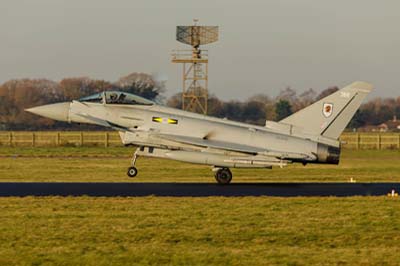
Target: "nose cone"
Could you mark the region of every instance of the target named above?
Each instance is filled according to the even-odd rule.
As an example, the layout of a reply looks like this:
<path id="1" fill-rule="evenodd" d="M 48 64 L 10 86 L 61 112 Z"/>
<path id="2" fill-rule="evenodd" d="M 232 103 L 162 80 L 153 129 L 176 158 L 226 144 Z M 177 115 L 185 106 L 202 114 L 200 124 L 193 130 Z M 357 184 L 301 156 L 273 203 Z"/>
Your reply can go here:
<path id="1" fill-rule="evenodd" d="M 32 113 L 38 115 L 56 120 L 61 121 L 68 121 L 69 112 L 70 106 L 70 102 L 64 102 L 60 103 L 52 104 L 40 106 L 27 109 L 25 110 Z"/>

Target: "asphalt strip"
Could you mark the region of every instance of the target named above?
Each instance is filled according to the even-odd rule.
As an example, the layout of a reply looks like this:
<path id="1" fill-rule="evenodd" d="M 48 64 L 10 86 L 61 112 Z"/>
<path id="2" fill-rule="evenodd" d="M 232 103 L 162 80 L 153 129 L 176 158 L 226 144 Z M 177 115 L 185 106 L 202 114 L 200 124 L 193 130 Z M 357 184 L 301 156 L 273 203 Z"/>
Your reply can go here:
<path id="1" fill-rule="evenodd" d="M 335 196 L 339 197 L 354 196 L 381 196 L 391 194 L 394 196 L 398 195 L 400 188 L 400 183 L 234 183 L 227 185 L 220 185 L 213 183 L 108 183 L 63 183 L 59 182 L 55 183 L 37 182 L 2 182 L 0 185 L 0 197 L 5 197 L 16 196 L 20 197 L 29 196 L 82 196 L 105 197 L 133 197 L 152 196 L 193 197 L 222 196 L 227 197 L 258 196 L 273 196 L 286 197 L 309 196 Z"/>

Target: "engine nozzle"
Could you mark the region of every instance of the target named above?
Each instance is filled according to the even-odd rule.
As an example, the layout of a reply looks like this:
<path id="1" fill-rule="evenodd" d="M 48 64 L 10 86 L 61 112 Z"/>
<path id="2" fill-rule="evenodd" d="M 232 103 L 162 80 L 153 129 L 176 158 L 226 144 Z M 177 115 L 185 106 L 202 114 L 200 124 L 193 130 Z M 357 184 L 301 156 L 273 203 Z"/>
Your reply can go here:
<path id="1" fill-rule="evenodd" d="M 318 163 L 335 164 L 339 164 L 340 158 L 341 149 L 340 146 L 338 147 L 327 145 L 325 144 L 319 143 L 317 147 L 317 161 Z"/>

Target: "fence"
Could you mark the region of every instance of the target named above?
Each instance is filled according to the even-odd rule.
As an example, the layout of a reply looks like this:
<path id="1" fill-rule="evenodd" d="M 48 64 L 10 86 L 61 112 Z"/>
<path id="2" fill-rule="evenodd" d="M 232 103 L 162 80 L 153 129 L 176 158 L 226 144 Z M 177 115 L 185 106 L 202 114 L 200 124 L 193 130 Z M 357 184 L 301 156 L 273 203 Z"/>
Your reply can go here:
<path id="1" fill-rule="evenodd" d="M 37 147 L 62 146 L 102 146 L 106 147 L 115 146 L 122 146 L 122 144 L 118 132 L 83 131 L 28 131 L 18 131 L 12 132 L 0 131 L 0 145 L 16 146 Z"/>
<path id="2" fill-rule="evenodd" d="M 340 139 L 342 142 L 342 148 L 353 149 L 400 149 L 400 133 L 343 133 Z"/>
<path id="3" fill-rule="evenodd" d="M 106 131 L 107 132 L 91 131 L 32 131 L 28 132 L 24 131 L 18 131 L 12 132 L 4 131 L 0 131 L 0 146 L 16 146 L 37 147 L 60 146 L 100 146 L 109 147 L 122 145 L 118 132 Z M 400 149 L 400 133 L 345 133 L 341 135 L 342 146 L 343 148 L 352 149 Z"/>

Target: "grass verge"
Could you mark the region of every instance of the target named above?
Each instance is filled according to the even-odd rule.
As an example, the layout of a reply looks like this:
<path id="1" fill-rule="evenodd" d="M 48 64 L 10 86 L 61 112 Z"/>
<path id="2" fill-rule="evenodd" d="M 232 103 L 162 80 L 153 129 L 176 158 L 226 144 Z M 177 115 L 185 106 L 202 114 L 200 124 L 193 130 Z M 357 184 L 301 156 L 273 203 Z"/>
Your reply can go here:
<path id="1" fill-rule="evenodd" d="M 126 173 L 127 168 L 130 164 L 130 157 L 133 152 L 133 148 L 49 148 L 12 148 L 0 147 L 0 182 L 13 181 L 25 182 L 29 181 L 68 182 L 215 182 L 209 166 L 196 165 L 167 160 L 140 157 L 137 166 L 139 170 L 138 176 L 133 179 L 127 178 Z M 333 165 L 311 165 L 304 166 L 297 164 L 291 165 L 283 169 L 276 168 L 272 170 L 262 169 L 233 169 L 234 178 L 232 182 L 347 182 L 352 178 L 358 182 L 400 182 L 400 152 L 392 150 L 378 151 L 360 151 L 344 150 L 341 159 L 339 166 Z"/>

